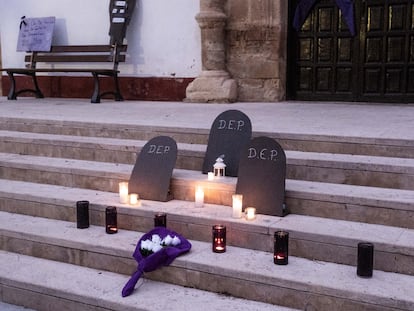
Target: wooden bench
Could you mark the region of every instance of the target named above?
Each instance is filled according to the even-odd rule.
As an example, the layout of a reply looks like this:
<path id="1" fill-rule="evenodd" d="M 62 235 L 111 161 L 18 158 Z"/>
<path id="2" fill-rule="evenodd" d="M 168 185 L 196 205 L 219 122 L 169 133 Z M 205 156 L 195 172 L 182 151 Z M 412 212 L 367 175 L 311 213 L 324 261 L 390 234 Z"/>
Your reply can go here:
<path id="1" fill-rule="evenodd" d="M 8 99 L 15 100 L 19 94 L 26 92 L 32 93 L 38 98 L 43 98 L 44 96 L 38 85 L 37 77 L 37 73 L 91 73 L 94 79 L 94 88 L 91 100 L 92 103 L 99 103 L 102 96 L 111 94 L 117 102 L 123 100 L 119 86 L 118 77 L 119 72 L 118 68 L 119 62 L 125 62 L 127 46 L 114 44 L 115 45 L 80 45 L 70 46 L 66 45 L 58 46 L 52 46 L 50 52 L 31 52 L 25 55 L 26 68 L 4 68 L 0 70 L 7 72 L 11 83 Z M 25 75 L 31 77 L 34 87 L 33 89 L 25 89 L 17 90 L 15 75 Z M 113 81 L 113 91 L 100 93 L 100 76 L 112 77 Z M 87 68 L 76 67 L 76 63 L 98 64 L 99 66 Z M 61 64 L 66 64 L 66 67 L 62 68 L 54 67 Z M 45 66 L 38 67 L 39 63 Z M 67 66 L 70 62 L 73 66 Z"/>

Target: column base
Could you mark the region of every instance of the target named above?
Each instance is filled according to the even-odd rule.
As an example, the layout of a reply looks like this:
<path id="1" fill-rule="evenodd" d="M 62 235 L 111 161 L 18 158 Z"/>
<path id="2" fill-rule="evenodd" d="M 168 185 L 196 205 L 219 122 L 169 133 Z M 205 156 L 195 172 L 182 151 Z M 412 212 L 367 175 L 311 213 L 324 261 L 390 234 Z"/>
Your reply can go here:
<path id="1" fill-rule="evenodd" d="M 216 70 L 210 71 L 203 71 L 199 77 L 189 84 L 186 90 L 186 97 L 183 101 L 188 102 L 217 103 L 224 103 L 235 102 L 237 99 L 237 85 L 235 80 L 231 79 L 229 75 L 226 71 Z"/>

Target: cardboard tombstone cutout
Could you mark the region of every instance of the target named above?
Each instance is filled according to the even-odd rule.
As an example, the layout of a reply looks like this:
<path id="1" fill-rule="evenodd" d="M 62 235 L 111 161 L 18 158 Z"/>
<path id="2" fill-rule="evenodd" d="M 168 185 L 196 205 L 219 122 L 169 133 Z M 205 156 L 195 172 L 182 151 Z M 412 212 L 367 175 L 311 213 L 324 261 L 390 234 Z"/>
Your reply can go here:
<path id="1" fill-rule="evenodd" d="M 236 189 L 236 193 L 243 195 L 243 207 L 255 207 L 258 214 L 263 214 L 277 216 L 285 216 L 287 213 L 284 208 L 286 168 L 286 156 L 284 151 L 280 145 L 273 139 L 266 137 L 259 137 L 252 140 L 248 146 L 242 151 L 240 162 L 238 179 Z"/>
<path id="2" fill-rule="evenodd" d="M 172 196 L 170 192 L 170 185 L 173 169 L 174 169 L 177 157 L 177 144 L 172 138 L 165 136 L 159 136 L 148 141 L 142 149 L 137 159 L 129 181 L 129 193 L 135 193 L 139 194 L 140 198 L 144 199 L 164 202 L 172 199 Z"/>
<path id="3" fill-rule="evenodd" d="M 202 173 L 206 174 L 212 171 L 217 158 L 223 155 L 223 159 L 226 166 L 225 171 L 225 175 L 234 177 L 238 176 L 240 153 L 242 149 L 250 140 L 252 133 L 252 129 L 251 122 L 247 115 L 240 111 L 236 110 L 229 110 L 220 114 L 213 123 L 210 131 L 207 149 L 204 160 Z"/>

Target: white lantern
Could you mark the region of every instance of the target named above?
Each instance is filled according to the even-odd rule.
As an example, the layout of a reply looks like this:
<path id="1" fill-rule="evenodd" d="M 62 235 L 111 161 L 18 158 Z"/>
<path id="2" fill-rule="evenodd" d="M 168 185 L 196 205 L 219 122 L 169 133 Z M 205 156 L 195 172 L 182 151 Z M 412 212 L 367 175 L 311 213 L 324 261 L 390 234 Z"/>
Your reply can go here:
<path id="1" fill-rule="evenodd" d="M 214 177 L 219 178 L 224 177 L 225 175 L 225 169 L 226 165 L 222 157 L 218 157 L 220 158 L 217 158 L 215 164 L 213 165 L 214 173 Z"/>

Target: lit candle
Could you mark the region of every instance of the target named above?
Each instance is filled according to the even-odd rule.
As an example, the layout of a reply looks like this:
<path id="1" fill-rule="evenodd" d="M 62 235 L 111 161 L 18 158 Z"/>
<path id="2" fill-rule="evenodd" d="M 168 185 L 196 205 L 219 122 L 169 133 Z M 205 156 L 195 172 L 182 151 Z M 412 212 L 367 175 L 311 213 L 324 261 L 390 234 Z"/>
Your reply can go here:
<path id="1" fill-rule="evenodd" d="M 134 205 L 136 206 L 140 205 L 140 202 L 138 194 L 132 193 L 129 196 L 129 201 L 130 205 Z"/>
<path id="2" fill-rule="evenodd" d="M 166 227 L 167 223 L 167 215 L 164 213 L 156 213 L 154 217 L 154 227 Z"/>
<path id="3" fill-rule="evenodd" d="M 208 172 L 208 180 L 210 181 L 214 180 L 214 172 Z"/>
<path id="4" fill-rule="evenodd" d="M 212 251 L 216 253 L 224 253 L 226 250 L 226 227 L 222 225 L 214 225 L 212 228 Z"/>
<path id="5" fill-rule="evenodd" d="M 289 233 L 284 231 L 276 231 L 274 234 L 274 263 L 278 265 L 287 265 L 288 263 L 288 251 Z"/>
<path id="6" fill-rule="evenodd" d="M 196 187 L 195 196 L 195 206 L 198 207 L 203 207 L 204 201 L 204 192 L 202 187 L 198 186 Z"/>
<path id="7" fill-rule="evenodd" d="M 239 194 L 233 194 L 232 197 L 232 204 L 233 210 L 232 217 L 235 218 L 241 218 L 242 216 L 242 207 L 243 195 Z"/>
<path id="8" fill-rule="evenodd" d="M 76 202 L 77 222 L 77 228 L 81 229 L 88 228 L 89 226 L 89 201 L 78 201 Z"/>
<path id="9" fill-rule="evenodd" d="M 128 182 L 120 182 L 119 185 L 119 191 L 120 203 L 125 204 L 129 203 L 128 202 L 129 197 Z"/>
<path id="10" fill-rule="evenodd" d="M 256 208 L 252 207 L 247 207 L 245 210 L 246 219 L 249 220 L 254 220 L 256 217 Z"/>
<path id="11" fill-rule="evenodd" d="M 372 277 L 373 273 L 374 251 L 374 246 L 372 243 L 362 242 L 358 243 L 357 264 L 357 275 L 361 277 L 365 277 L 367 278 Z"/>
<path id="12" fill-rule="evenodd" d="M 117 212 L 116 207 L 112 206 L 108 206 L 110 207 L 107 207 L 105 212 L 106 218 L 106 233 L 109 234 L 113 234 L 118 232 L 117 223 Z"/>

